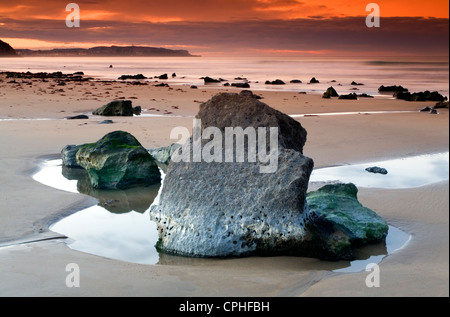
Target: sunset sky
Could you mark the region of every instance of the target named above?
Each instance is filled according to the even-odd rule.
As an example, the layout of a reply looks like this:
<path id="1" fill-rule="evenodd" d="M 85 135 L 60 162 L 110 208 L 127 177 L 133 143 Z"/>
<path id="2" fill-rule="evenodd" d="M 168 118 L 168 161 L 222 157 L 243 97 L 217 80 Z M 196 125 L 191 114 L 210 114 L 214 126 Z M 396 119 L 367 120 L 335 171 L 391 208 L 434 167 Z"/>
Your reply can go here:
<path id="1" fill-rule="evenodd" d="M 383 0 L 377 1 L 361 0 L 163 0 L 73 0 L 79 5 L 81 12 L 81 28 L 68 28 L 64 22 L 68 14 L 65 10 L 68 0 L 0 0 L 0 39 L 9 43 L 15 48 L 33 48 L 88 47 L 104 45 L 141 45 L 185 49 L 192 53 L 204 55 L 320 55 L 324 54 L 355 55 L 448 55 L 449 45 L 449 2 L 445 0 Z M 364 22 L 367 16 L 366 5 L 372 2 L 379 4 L 381 27 L 369 29 Z"/>

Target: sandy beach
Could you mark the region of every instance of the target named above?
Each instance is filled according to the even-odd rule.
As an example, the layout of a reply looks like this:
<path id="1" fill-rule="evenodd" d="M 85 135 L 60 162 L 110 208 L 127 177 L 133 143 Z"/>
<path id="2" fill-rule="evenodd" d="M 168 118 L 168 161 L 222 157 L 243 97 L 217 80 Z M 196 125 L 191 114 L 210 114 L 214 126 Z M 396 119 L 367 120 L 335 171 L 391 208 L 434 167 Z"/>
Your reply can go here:
<path id="1" fill-rule="evenodd" d="M 120 261 L 72 250 L 60 235 L 49 230 L 50 225 L 62 218 L 97 203 L 96 198 L 57 190 L 34 181 L 32 175 L 46 157 L 59 154 L 65 145 L 95 142 L 109 132 L 123 130 L 133 134 L 147 149 L 170 145 L 170 131 L 177 126 L 191 127 L 200 104 L 221 91 L 237 92 L 241 89 L 212 86 L 199 86 L 197 90 L 183 84 L 160 87 L 105 81 L 69 82 L 64 86 L 57 86 L 53 80 L 19 79 L 14 83 L 2 76 L 0 82 L 0 160 L 3 166 L 0 177 L 0 296 L 250 296 L 254 297 L 279 296 L 286 297 L 313 296 L 449 296 L 449 180 L 413 189 L 386 189 L 360 188 L 358 197 L 363 205 L 375 211 L 392 225 L 410 234 L 412 238 L 404 248 L 384 258 L 380 265 L 380 288 L 368 288 L 365 283 L 368 272 L 350 273 L 331 272 L 337 264 L 310 258 L 288 257 L 253 257 L 238 259 L 191 259 L 161 255 L 159 265 L 144 265 Z M 254 91 L 271 107 L 291 115 L 307 115 L 296 117 L 309 134 L 303 153 L 314 160 L 315 168 L 366 162 L 449 151 L 449 109 L 439 109 L 437 116 L 418 111 L 425 106 L 433 106 L 436 102 L 409 102 L 381 96 L 356 100 L 323 99 L 320 94 L 302 94 L 292 91 Z M 90 116 L 92 111 L 115 99 L 132 100 L 134 106 L 140 105 L 144 110 L 141 117 L 113 117 L 113 124 L 98 124 L 106 118 Z M 80 266 L 81 284 L 80 288 L 67 288 L 66 283 L 66 265 L 74 262 Z M 68 120 L 64 118 L 81 114 L 89 114 L 88 120 Z M 356 114 L 322 116 L 318 113 L 357 112 Z"/>

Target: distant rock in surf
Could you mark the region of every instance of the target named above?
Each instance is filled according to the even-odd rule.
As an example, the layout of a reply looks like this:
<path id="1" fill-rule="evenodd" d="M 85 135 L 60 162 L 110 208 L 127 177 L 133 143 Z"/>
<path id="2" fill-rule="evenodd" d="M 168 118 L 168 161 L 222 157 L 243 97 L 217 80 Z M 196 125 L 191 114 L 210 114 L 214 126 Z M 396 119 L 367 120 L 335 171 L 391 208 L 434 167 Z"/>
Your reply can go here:
<path id="1" fill-rule="evenodd" d="M 346 95 L 341 95 L 337 98 L 340 99 L 353 100 L 357 100 L 358 98 L 357 94 L 355 93 L 351 93 Z"/>
<path id="2" fill-rule="evenodd" d="M 406 92 L 409 90 L 401 86 L 395 86 L 397 85 L 391 86 L 385 86 L 383 85 L 379 87 L 378 91 L 381 92 Z"/>
<path id="3" fill-rule="evenodd" d="M 447 98 L 436 91 L 431 92 L 427 90 L 428 91 L 414 93 L 406 92 L 397 92 L 393 95 L 398 99 L 409 101 L 428 101 L 443 102 L 447 100 Z"/>
<path id="4" fill-rule="evenodd" d="M 138 74 L 136 75 L 123 75 L 118 78 L 120 80 L 126 80 L 130 79 L 139 80 L 147 79 L 147 77 L 146 77 L 142 74 Z"/>
<path id="5" fill-rule="evenodd" d="M 275 79 L 277 80 L 271 81 L 268 80 L 264 83 L 267 85 L 285 85 L 285 82 L 279 79 Z"/>
<path id="6" fill-rule="evenodd" d="M 339 97 L 339 95 L 333 87 L 332 86 L 328 88 L 326 92 L 325 91 L 322 97 L 328 99 L 332 97 Z"/>

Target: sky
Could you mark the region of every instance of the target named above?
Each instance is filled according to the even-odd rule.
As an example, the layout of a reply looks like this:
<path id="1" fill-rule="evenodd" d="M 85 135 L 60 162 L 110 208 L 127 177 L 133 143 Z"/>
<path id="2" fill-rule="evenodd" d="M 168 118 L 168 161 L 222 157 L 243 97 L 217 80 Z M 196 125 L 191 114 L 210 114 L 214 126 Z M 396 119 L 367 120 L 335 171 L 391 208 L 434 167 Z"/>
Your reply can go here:
<path id="1" fill-rule="evenodd" d="M 65 9 L 70 0 L 0 0 L 0 39 L 17 48 L 46 49 L 68 47 L 89 47 L 107 45 L 142 45 L 188 50 L 192 53 L 206 56 L 235 55 L 335 55 L 350 56 L 373 55 L 449 55 L 449 2 L 445 0 L 339 0 L 149 0 L 73 0 L 80 7 L 80 27 L 67 28 L 66 17 L 70 14 Z M 370 14 L 365 7 L 373 1 L 380 8 L 380 26 L 369 28 L 366 24 L 366 17 Z"/>

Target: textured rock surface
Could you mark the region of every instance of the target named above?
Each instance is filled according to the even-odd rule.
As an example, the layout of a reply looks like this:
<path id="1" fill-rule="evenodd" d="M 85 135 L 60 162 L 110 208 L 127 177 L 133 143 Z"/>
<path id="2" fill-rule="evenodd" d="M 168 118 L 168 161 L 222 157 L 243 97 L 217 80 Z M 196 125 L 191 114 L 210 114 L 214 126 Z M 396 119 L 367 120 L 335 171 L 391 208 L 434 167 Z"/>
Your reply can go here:
<path id="1" fill-rule="evenodd" d="M 279 128 L 279 143 L 280 147 L 295 150 L 303 154 L 303 147 L 306 141 L 307 135 L 307 131 L 303 128 L 299 122 L 284 114 L 270 107 L 266 104 L 248 96 L 228 93 L 223 93 L 215 96 L 204 104 L 200 105 L 199 112 L 196 117 L 202 120 L 202 129 L 209 127 L 218 127 L 223 133 L 226 127 L 243 127 L 241 128 L 251 127 L 255 128 L 262 127 L 275 127 Z"/>
<path id="2" fill-rule="evenodd" d="M 179 148 L 180 148 L 180 145 L 176 143 L 173 144 L 169 146 L 153 149 L 148 150 L 154 159 L 163 164 L 169 164 L 171 157 L 175 151 Z"/>
<path id="3" fill-rule="evenodd" d="M 309 249 L 310 255 L 325 259 L 333 260 L 346 259 L 350 260 L 354 258 L 353 247 L 384 241 L 388 231 L 388 226 L 385 220 L 380 217 L 373 211 L 361 205 L 357 198 L 357 189 L 355 185 L 351 184 L 339 184 L 327 185 L 314 192 L 308 193 L 307 197 L 307 201 L 309 209 L 309 220 L 307 224 L 311 245 Z"/>
<path id="4" fill-rule="evenodd" d="M 76 154 L 79 150 L 79 146 L 75 145 L 67 145 L 62 149 L 61 154 L 62 162 L 63 166 L 71 168 L 83 168 L 77 163 L 76 158 Z"/>
<path id="5" fill-rule="evenodd" d="M 83 145 L 76 153 L 76 159 L 78 164 L 82 167 L 87 170 L 93 188 L 104 189 L 121 189 L 141 184 L 148 185 L 160 182 L 161 178 L 160 172 L 154 159 L 131 134 L 121 131 L 116 131 L 106 135 L 96 143 Z"/>
<path id="6" fill-rule="evenodd" d="M 121 100 L 117 101 L 113 101 L 104 106 L 99 108 L 93 112 L 93 115 L 110 116 L 133 116 L 134 112 L 133 111 L 132 102 L 129 100 Z"/>
<path id="7" fill-rule="evenodd" d="M 260 173 L 260 162 L 193 162 L 179 162 L 171 161 L 164 182 L 159 204 L 151 208 L 151 216 L 157 222 L 160 238 L 157 246 L 160 251 L 188 256 L 211 257 L 239 256 L 253 254 L 273 255 L 278 254 L 302 254 L 302 242 L 305 236 L 305 221 L 307 214 L 305 207 L 305 200 L 309 177 L 313 167 L 313 161 L 302 154 L 306 138 L 306 132 L 300 123 L 253 98 L 235 94 L 220 94 L 200 106 L 197 118 L 202 120 L 202 130 L 208 127 L 215 127 L 223 131 L 228 127 L 279 127 L 278 168 L 275 173 Z M 192 137 L 189 154 L 193 155 Z M 204 139 L 203 145 L 209 141 Z"/>

